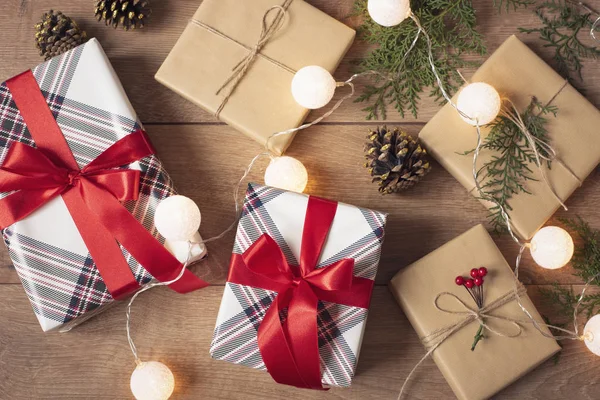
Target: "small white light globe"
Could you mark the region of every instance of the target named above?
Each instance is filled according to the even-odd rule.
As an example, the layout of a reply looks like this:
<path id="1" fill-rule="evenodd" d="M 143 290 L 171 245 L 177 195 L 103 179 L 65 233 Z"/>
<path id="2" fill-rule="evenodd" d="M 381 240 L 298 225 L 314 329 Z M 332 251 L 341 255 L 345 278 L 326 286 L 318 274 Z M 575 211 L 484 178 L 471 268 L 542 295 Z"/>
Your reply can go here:
<path id="1" fill-rule="evenodd" d="M 468 116 L 477 120 L 480 125 L 486 125 L 495 120 L 501 109 L 501 98 L 495 88 L 488 84 L 483 82 L 476 82 L 468 85 L 462 89 L 458 96 L 457 103 L 458 109 Z M 477 122 L 460 115 L 463 120 L 471 125 L 476 126 Z"/>
<path id="2" fill-rule="evenodd" d="M 583 337 L 584 335 L 584 341 L 586 345 L 590 351 L 600 357 L 600 313 L 591 318 L 587 323 L 584 328 Z"/>
<path id="3" fill-rule="evenodd" d="M 131 376 L 130 385 L 132 393 L 137 400 L 167 400 L 173 393 L 175 384 L 174 377 L 170 369 L 165 365 L 159 362 L 153 361 L 148 362 L 143 362 L 137 366 Z"/>
<path id="4" fill-rule="evenodd" d="M 378 24 L 387 27 L 396 26 L 409 17 L 411 11 L 410 4 L 410 0 L 368 0 L 368 12 L 372 19 Z"/>
<path id="5" fill-rule="evenodd" d="M 539 230 L 532 239 L 530 245 L 531 254 L 535 262 L 542 267 L 548 269 L 557 269 L 566 265 L 572 258 L 574 251 L 574 244 L 572 239 L 568 232 L 559 227 L 552 226 L 548 226 Z"/>
<path id="6" fill-rule="evenodd" d="M 175 195 L 167 198 L 161 201 L 156 209 L 154 218 L 155 226 L 159 233 L 166 239 L 172 241 L 187 241 L 195 235 L 199 228 L 201 221 L 201 214 L 199 209 L 195 202 L 187 197 L 179 195 Z"/>
<path id="7" fill-rule="evenodd" d="M 308 180 L 308 174 L 306 169 L 302 163 L 293 157 L 285 156 L 280 156 L 272 159 L 265 172 L 264 180 L 266 185 L 282 189 L 302 193 L 306 187 Z"/>
<path id="8" fill-rule="evenodd" d="M 316 66 L 307 66 L 300 69 L 294 76 L 291 87 L 292 94 L 297 103 L 303 107 L 310 109 L 317 109 L 325 106 L 330 102 L 334 95 L 337 84 L 335 80 L 329 72 L 323 68 L 315 65 Z"/>

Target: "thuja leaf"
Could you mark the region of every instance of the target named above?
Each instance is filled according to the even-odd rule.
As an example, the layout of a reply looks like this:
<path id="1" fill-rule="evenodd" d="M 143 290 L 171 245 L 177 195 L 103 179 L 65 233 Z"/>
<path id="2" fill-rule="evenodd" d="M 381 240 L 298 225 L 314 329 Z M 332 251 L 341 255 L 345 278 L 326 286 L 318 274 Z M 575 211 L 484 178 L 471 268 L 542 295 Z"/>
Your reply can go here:
<path id="1" fill-rule="evenodd" d="M 595 46 L 586 45 L 580 41 L 580 36 L 589 34 L 593 21 L 590 17 L 590 13 L 576 2 L 567 0 L 545 0 L 534 9 L 543 26 L 536 28 L 519 28 L 520 31 L 528 34 L 537 33 L 544 43 L 544 47 L 550 48 L 554 51 L 553 58 L 553 63 L 558 72 L 573 83 L 574 78 L 582 79 L 581 71 L 582 67 L 582 60 L 588 58 L 595 59 L 600 56 L 600 50 Z"/>
<path id="2" fill-rule="evenodd" d="M 526 181 L 535 180 L 532 169 L 535 165 L 536 159 L 535 154 L 521 129 L 511 119 L 504 115 L 500 115 L 496 120 L 489 125 L 490 130 L 481 147 L 492 152 L 493 156 L 480 167 L 478 177 L 480 185 L 488 198 L 492 197 L 497 205 L 490 208 L 488 218 L 495 232 L 501 233 L 507 230 L 501 207 L 508 211 L 512 210 L 509 201 L 513 196 L 520 193 L 531 193 L 527 190 Z M 548 115 L 555 116 L 559 110 L 555 106 L 541 104 L 536 98 L 532 98 L 530 104 L 521 115 L 522 119 L 531 135 L 547 143 L 549 139 L 546 124 Z M 542 155 L 547 157 L 548 155 L 545 149 L 536 144 L 537 151 Z M 470 155 L 472 150 L 462 154 Z M 548 160 L 548 167 L 552 166 Z"/>
<path id="3" fill-rule="evenodd" d="M 493 4 L 497 7 L 499 12 L 505 9 L 506 12 L 510 11 L 510 9 L 516 10 L 520 8 L 525 8 L 535 3 L 535 0 L 494 0 Z"/>
<path id="4" fill-rule="evenodd" d="M 354 6 L 355 14 L 364 17 L 364 21 L 358 29 L 359 38 L 376 47 L 357 64 L 360 71 L 372 70 L 388 76 L 395 76 L 392 81 L 376 76 L 373 81 L 355 101 L 366 103 L 366 119 L 385 118 L 389 107 L 394 107 L 403 118 L 408 112 L 417 118 L 418 112 L 418 103 L 425 90 L 438 102 L 443 103 L 442 95 L 428 61 L 428 47 L 425 37 L 421 34 L 413 49 L 407 54 L 419 30 L 413 20 L 408 19 L 395 27 L 383 27 L 374 22 L 369 16 L 367 9 L 367 0 L 356 0 Z M 451 95 L 463 83 L 457 69 L 475 65 L 463 59 L 463 55 L 468 54 L 484 55 L 486 51 L 482 36 L 476 29 L 476 21 L 475 10 L 471 0 L 412 0 L 411 8 L 431 38 L 435 66 L 446 89 Z"/>
<path id="5" fill-rule="evenodd" d="M 600 273 L 600 230 L 594 229 L 585 221 L 580 216 L 573 219 L 565 219 L 561 220 L 572 232 L 576 233 L 579 238 L 576 242 L 574 255 L 571 262 L 575 271 L 575 275 L 583 279 L 586 283 L 591 280 L 591 284 L 600 288 L 600 279 L 591 279 Z M 551 288 L 544 288 L 540 289 L 540 293 L 545 300 L 550 304 L 554 306 L 558 313 L 557 318 L 564 322 L 563 325 L 553 324 L 562 327 L 572 323 L 575 309 L 579 301 L 577 309 L 578 313 L 588 319 L 600 312 L 600 293 L 590 294 L 586 293 L 579 303 L 580 294 L 576 293 L 572 287 L 565 287 L 554 283 Z"/>

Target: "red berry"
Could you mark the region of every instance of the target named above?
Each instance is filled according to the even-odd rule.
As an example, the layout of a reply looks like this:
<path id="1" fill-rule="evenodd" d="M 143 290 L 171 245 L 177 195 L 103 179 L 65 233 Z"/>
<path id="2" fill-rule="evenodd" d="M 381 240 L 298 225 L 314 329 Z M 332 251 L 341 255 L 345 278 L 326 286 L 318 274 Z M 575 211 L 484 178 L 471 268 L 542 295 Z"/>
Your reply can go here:
<path id="1" fill-rule="evenodd" d="M 473 278 L 477 278 L 479 275 L 478 269 L 477 268 L 473 268 L 470 272 L 471 277 Z"/>
<path id="2" fill-rule="evenodd" d="M 487 274 L 488 273 L 487 268 L 483 267 L 480 267 L 478 271 L 479 278 L 480 277 L 485 277 Z"/>
<path id="3" fill-rule="evenodd" d="M 474 287 L 475 285 L 475 281 L 473 279 L 469 279 L 465 282 L 465 286 L 470 289 Z"/>
<path id="4" fill-rule="evenodd" d="M 465 284 L 465 279 L 461 276 L 457 276 L 455 280 L 456 285 L 461 286 Z"/>
<path id="5" fill-rule="evenodd" d="M 483 278 L 479 277 L 475 278 L 474 282 L 476 286 L 481 286 L 484 282 Z"/>

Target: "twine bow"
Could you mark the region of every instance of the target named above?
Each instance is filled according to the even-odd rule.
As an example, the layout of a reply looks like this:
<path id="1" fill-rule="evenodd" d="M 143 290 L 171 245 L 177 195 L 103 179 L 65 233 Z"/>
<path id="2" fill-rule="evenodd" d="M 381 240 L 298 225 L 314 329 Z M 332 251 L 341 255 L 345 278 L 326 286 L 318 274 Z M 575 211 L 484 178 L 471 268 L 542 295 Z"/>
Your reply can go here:
<path id="1" fill-rule="evenodd" d="M 471 323 L 477 320 L 484 329 L 497 336 L 509 338 L 514 338 L 522 334 L 523 330 L 519 320 L 508 317 L 499 316 L 492 313 L 495 310 L 511 302 L 516 300 L 522 295 L 526 294 L 526 288 L 519 284 L 518 290 L 512 290 L 508 292 L 494 301 L 479 309 L 472 308 L 454 294 L 447 292 L 438 293 L 434 301 L 434 305 L 437 310 L 447 313 L 463 316 L 463 318 L 453 323 L 440 328 L 420 339 L 428 351 L 415 366 L 411 371 L 405 381 L 401 389 L 398 399 L 401 398 L 407 384 L 412 376 L 423 362 L 452 335 Z M 439 305 L 439 300 L 445 296 L 450 296 L 462 306 L 464 309 L 459 311 L 447 309 Z M 504 331 L 494 328 L 485 322 L 486 319 L 492 319 L 503 321 L 516 328 L 514 332 Z"/>
<path id="2" fill-rule="evenodd" d="M 225 90 L 225 95 L 215 114 L 218 119 L 220 114 L 231 97 L 237 87 L 246 74 L 260 52 L 278 30 L 282 27 L 287 11 L 293 0 L 285 0 L 282 5 L 276 5 L 268 9 L 263 16 L 261 33 L 256 43 L 247 56 L 246 56 L 233 68 L 230 76 L 217 91 L 215 95 L 219 95 Z M 268 18 L 272 12 L 277 12 L 272 22 L 269 23 Z M 288 70 L 288 68 L 280 64 L 279 65 Z M 200 25 L 206 28 L 205 24 Z"/>

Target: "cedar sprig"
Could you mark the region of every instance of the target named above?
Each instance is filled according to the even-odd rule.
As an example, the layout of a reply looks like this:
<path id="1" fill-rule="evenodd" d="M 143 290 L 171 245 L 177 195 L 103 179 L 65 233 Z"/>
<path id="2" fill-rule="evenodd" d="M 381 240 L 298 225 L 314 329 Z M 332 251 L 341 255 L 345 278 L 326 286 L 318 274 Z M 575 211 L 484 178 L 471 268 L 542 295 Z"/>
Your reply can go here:
<path id="1" fill-rule="evenodd" d="M 511 9 L 515 11 L 520 8 L 525 8 L 535 3 L 535 0 L 494 0 L 493 3 L 497 8 L 500 13 L 503 9 L 508 13 Z"/>
<path id="2" fill-rule="evenodd" d="M 579 299 L 580 294 L 574 292 L 572 287 L 561 286 L 557 283 L 553 284 L 551 289 L 541 288 L 539 290 L 544 299 L 550 304 L 556 307 L 559 317 L 568 321 L 572 320 L 575 307 Z M 578 313 L 585 316 L 588 319 L 597 314 L 600 310 L 600 293 L 596 294 L 586 294 L 582 300 L 578 308 Z"/>
<path id="3" fill-rule="evenodd" d="M 364 71 L 374 70 L 384 75 L 395 76 L 395 80 L 391 81 L 376 76 L 373 81 L 355 101 L 370 104 L 362 110 L 367 112 L 367 119 L 386 118 L 388 106 L 393 106 L 403 118 L 406 113 L 410 113 L 416 118 L 418 114 L 418 104 L 423 92 L 430 88 L 430 95 L 441 104 L 444 100 L 428 61 L 428 52 L 426 40 L 422 33 L 412 51 L 404 58 L 416 35 L 418 29 L 413 21 L 408 19 L 396 27 L 389 28 L 380 26 L 369 17 L 367 9 L 367 0 L 355 0 L 355 15 L 362 16 L 364 20 L 358 31 L 359 37 L 376 47 L 359 62 L 359 70 Z M 476 15 L 471 0 L 412 0 L 411 5 L 413 12 L 431 37 L 434 56 L 434 62 L 443 83 L 450 94 L 456 92 L 462 81 L 457 69 L 475 65 L 475 63 L 462 59 L 464 54 L 484 55 L 486 50 L 482 36 L 476 29 Z"/>
<path id="4" fill-rule="evenodd" d="M 578 235 L 581 244 L 576 247 L 571 263 L 576 272 L 574 273 L 586 282 L 600 273 L 600 231 L 592 228 L 589 224 L 580 217 L 573 219 L 567 219 L 561 220 L 565 225 Z M 594 284 L 600 286 L 600 279 L 595 279 Z"/>
<path id="5" fill-rule="evenodd" d="M 506 223 L 502 214 L 501 206 L 508 211 L 512 209 L 509 202 L 513 195 L 520 193 L 530 193 L 526 187 L 526 182 L 536 180 L 533 176 L 531 165 L 535 165 L 536 157 L 521 129 L 508 117 L 501 115 L 490 125 L 490 132 L 480 148 L 490 150 L 494 155 L 479 168 L 478 175 L 481 186 L 486 195 L 494 199 L 497 204 L 490 208 L 488 218 L 495 232 L 502 233 L 507 231 Z M 547 118 L 550 115 L 556 116 L 559 109 L 555 106 L 542 104 L 534 97 L 521 116 L 530 134 L 544 142 L 549 142 L 548 133 L 546 128 Z M 548 157 L 546 150 L 536 144 L 538 152 L 543 156 Z M 474 150 L 470 150 L 462 154 L 471 155 Z M 552 164 L 548 162 L 548 168 Z"/>
<path id="6" fill-rule="evenodd" d="M 575 275 L 581 278 L 585 283 L 600 273 L 600 231 L 591 227 L 591 226 L 579 216 L 574 219 L 561 219 L 561 222 L 568 228 L 577 235 L 575 242 L 576 243 L 575 250 L 571 263 L 575 271 Z M 550 289 L 540 288 L 540 293 L 546 301 L 556 307 L 559 316 L 566 321 L 570 322 L 572 318 L 575 307 L 581 294 L 574 292 L 573 287 L 565 287 L 554 283 Z M 592 294 L 588 292 L 582 300 L 577 311 L 588 319 L 600 312 L 600 293 Z M 600 279 L 596 279 L 592 281 L 593 285 L 600 287 Z"/>
<path id="7" fill-rule="evenodd" d="M 535 12 L 542 23 L 541 27 L 528 29 L 519 27 L 520 31 L 528 34 L 537 33 L 542 41 L 545 42 L 544 46 L 554 50 L 553 58 L 554 66 L 559 73 L 573 83 L 574 78 L 581 80 L 582 59 L 597 59 L 600 55 L 600 50 L 595 46 L 586 45 L 580 41 L 579 36 L 588 34 L 593 22 L 588 11 L 581 7 L 577 3 L 566 0 L 545 0 L 535 8 Z"/>

